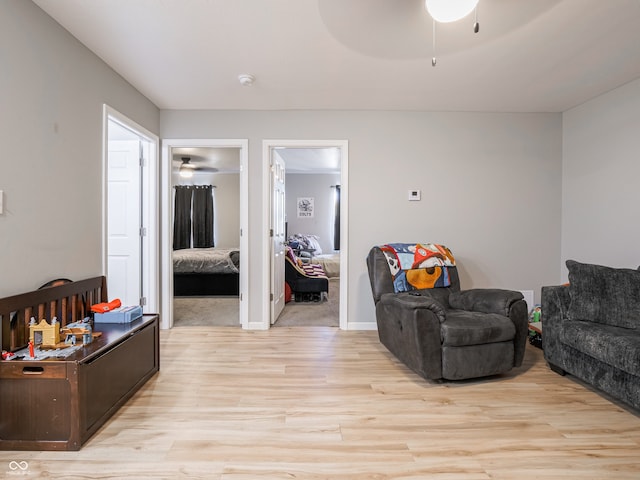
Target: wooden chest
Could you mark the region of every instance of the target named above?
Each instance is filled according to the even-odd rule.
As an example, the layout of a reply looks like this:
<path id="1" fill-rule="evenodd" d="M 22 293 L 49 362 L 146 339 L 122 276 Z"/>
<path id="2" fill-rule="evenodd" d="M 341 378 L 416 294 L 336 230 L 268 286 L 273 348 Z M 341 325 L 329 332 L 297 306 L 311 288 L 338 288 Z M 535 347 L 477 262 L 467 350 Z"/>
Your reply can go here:
<path id="1" fill-rule="evenodd" d="M 84 346 L 64 359 L 49 359 L 41 361 L 15 360 L 0 362 L 0 450 L 78 450 L 141 386 L 159 370 L 159 315 L 145 315 L 131 324 L 96 324 L 93 330 L 103 333 L 90 344 Z"/>

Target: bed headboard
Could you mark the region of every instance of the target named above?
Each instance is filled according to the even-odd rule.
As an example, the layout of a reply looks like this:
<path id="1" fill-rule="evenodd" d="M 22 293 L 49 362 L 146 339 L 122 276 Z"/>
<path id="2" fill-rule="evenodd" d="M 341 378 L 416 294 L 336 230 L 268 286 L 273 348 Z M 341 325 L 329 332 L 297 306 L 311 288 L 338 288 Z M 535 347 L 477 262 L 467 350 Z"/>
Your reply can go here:
<path id="1" fill-rule="evenodd" d="M 1 342 L 3 350 L 14 351 L 27 345 L 29 340 L 29 323 L 31 317 L 35 317 L 38 322 L 43 319 L 50 323 L 53 317 L 57 317 L 61 326 L 81 320 L 89 315 L 91 305 L 107 301 L 106 277 L 101 276 L 70 282 L 0 299 Z"/>

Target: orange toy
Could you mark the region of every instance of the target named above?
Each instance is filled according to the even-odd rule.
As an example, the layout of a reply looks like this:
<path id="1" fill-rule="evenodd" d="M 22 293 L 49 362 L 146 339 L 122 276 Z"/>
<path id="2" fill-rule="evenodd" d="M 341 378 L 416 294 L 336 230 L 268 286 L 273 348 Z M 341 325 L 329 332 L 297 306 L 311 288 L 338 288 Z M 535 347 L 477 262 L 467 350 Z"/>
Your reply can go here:
<path id="1" fill-rule="evenodd" d="M 102 313 L 110 311 L 121 306 L 121 300 L 116 298 L 110 302 L 106 303 L 101 303 L 95 304 L 91 306 L 91 311 L 95 313 Z"/>

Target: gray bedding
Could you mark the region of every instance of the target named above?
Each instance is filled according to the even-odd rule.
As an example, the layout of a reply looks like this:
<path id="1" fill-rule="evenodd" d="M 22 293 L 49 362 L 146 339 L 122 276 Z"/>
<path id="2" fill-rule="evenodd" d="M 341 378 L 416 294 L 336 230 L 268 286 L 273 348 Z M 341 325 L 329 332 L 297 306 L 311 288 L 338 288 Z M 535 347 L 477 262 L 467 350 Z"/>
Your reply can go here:
<path id="1" fill-rule="evenodd" d="M 206 273 L 210 274 L 223 273 L 239 273 L 239 249 L 215 248 L 202 248 L 182 249 L 173 251 L 173 269 L 174 273 Z"/>

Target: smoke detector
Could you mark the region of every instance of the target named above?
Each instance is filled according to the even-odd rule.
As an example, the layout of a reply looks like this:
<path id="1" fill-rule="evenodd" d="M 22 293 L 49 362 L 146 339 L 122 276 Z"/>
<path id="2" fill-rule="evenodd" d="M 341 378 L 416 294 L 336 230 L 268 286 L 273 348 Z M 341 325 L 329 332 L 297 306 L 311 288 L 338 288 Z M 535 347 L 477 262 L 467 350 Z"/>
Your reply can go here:
<path id="1" fill-rule="evenodd" d="M 241 74 L 237 77 L 239 81 L 242 86 L 252 86 L 253 82 L 255 81 L 255 77 L 253 75 L 249 74 Z"/>

